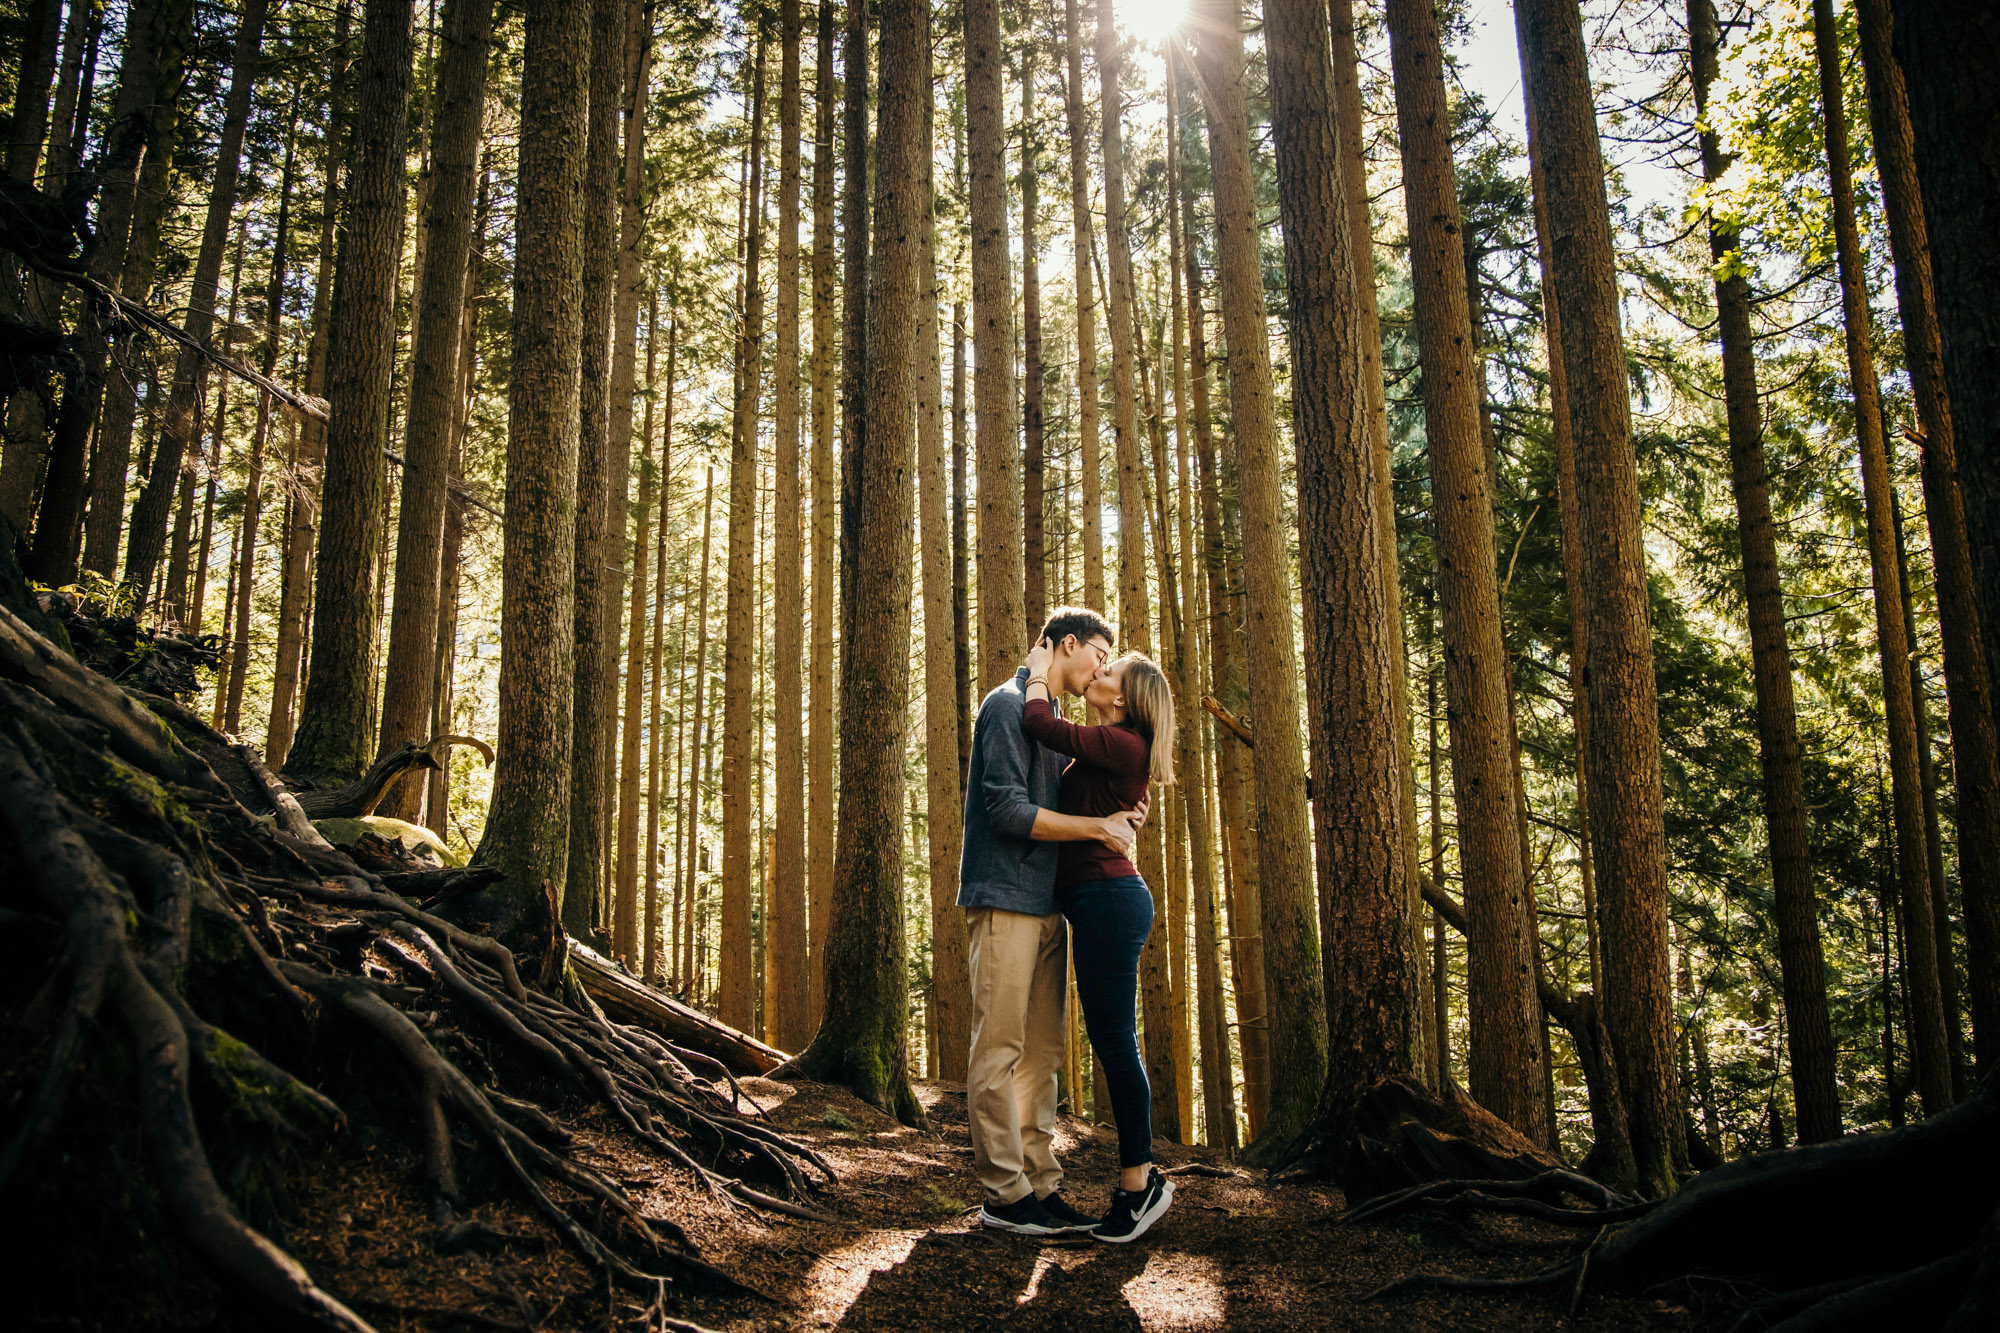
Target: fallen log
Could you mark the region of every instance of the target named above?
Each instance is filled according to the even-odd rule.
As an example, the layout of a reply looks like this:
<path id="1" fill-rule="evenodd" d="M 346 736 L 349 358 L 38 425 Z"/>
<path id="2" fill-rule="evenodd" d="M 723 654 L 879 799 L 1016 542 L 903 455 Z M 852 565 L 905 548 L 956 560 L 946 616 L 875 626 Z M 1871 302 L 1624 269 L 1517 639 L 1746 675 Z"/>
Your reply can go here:
<path id="1" fill-rule="evenodd" d="M 442 768 L 451 745 L 463 745 L 477 749 L 490 767 L 494 751 L 484 742 L 467 736 L 445 735 L 421 744 L 409 741 L 381 755 L 361 777 L 338 787 L 322 790 L 306 790 L 297 792 L 297 803 L 312 821 L 340 818 L 354 819 L 373 814 L 400 780 L 414 772 L 431 772 Z"/>
<path id="2" fill-rule="evenodd" d="M 584 990 L 614 1021 L 650 1030 L 673 1044 L 712 1058 L 736 1075 L 767 1075 L 791 1056 L 717 1020 L 640 981 L 584 943 L 569 940 L 569 957 Z"/>

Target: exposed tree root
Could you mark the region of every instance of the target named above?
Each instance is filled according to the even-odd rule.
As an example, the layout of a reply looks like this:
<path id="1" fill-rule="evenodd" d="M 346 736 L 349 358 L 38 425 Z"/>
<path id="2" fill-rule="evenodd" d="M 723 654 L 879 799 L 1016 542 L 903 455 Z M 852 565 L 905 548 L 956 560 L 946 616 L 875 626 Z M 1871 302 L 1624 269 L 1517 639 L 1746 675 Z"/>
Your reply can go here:
<path id="1" fill-rule="evenodd" d="M 40 1170 L 92 1063 L 133 1070 L 129 1083 L 91 1084 L 92 1097 L 128 1095 L 171 1228 L 222 1278 L 292 1322 L 353 1332 L 370 1327 L 352 1307 L 391 1308 L 329 1294 L 271 1236 L 251 1225 L 213 1167 L 215 1101 L 230 1118 L 230 1153 L 254 1151 L 236 1131 L 248 1123 L 277 1145 L 346 1125 L 358 1105 L 379 1120 L 401 1073 L 409 1116 L 376 1126 L 417 1140 L 436 1244 L 446 1249 L 509 1239 L 467 1216 L 462 1154 L 477 1153 L 612 1287 L 638 1297 L 648 1328 L 696 1329 L 671 1312 L 678 1288 L 761 1297 L 755 1289 L 706 1262 L 672 1219 L 644 1214 L 620 1186 L 570 1155 L 571 1137 L 542 1106 L 550 1095 L 596 1100 L 629 1131 L 731 1203 L 795 1217 L 832 1220 L 803 1201 L 835 1179 L 823 1157 L 773 1131 L 714 1058 L 607 1017 L 560 964 L 548 994 L 524 984 L 510 950 L 394 894 L 324 842 L 257 758 L 168 701 L 137 697 L 76 664 L 10 612 L 0 608 L 0 858 L 0 931 L 34 945 L 18 951 L 48 961 L 15 1025 L 35 1063 L 13 1065 L 26 1079 L 0 1132 L 0 1186 Z M 695 1073 L 719 1071 L 731 1094 Z M 466 1323 L 513 1326 L 465 1313 Z"/>
<path id="2" fill-rule="evenodd" d="M 1419 1192 L 1444 1182 L 1514 1180 L 1543 1176 L 1561 1164 L 1449 1083 L 1442 1094 L 1434 1094 L 1410 1078 L 1394 1077 L 1380 1080 L 1344 1107 L 1324 1104 L 1290 1152 L 1280 1178 L 1330 1178 L 1338 1182 L 1350 1200 L 1368 1200 L 1413 1189 Z"/>
<path id="3" fill-rule="evenodd" d="M 1608 1199 L 1596 1214 L 1552 1204 L 1527 1182 L 1465 1180 L 1405 1191 L 1353 1210 L 1348 1219 L 1367 1219 L 1412 1204 L 1487 1198 L 1464 1206 L 1497 1206 L 1509 1190 L 1515 1205 L 1538 1201 L 1563 1224 L 1613 1223 L 1572 1263 L 1519 1279 L 1467 1279 L 1424 1273 L 1391 1284 L 1378 1295 L 1424 1287 L 1495 1291 L 1572 1281 L 1574 1302 L 1589 1281 L 1642 1287 L 1694 1277 L 1739 1279 L 1772 1293 L 1753 1305 L 1736 1327 L 1801 1333 L 1893 1327 L 1908 1330 L 1992 1328 L 2000 1308 L 2000 1078 L 1989 1077 L 1967 1102 L 1914 1126 L 1755 1156 L 1707 1172 L 1677 1194 L 1650 1206 Z M 1548 1217 L 1548 1212 L 1514 1205 L 1508 1210 Z"/>

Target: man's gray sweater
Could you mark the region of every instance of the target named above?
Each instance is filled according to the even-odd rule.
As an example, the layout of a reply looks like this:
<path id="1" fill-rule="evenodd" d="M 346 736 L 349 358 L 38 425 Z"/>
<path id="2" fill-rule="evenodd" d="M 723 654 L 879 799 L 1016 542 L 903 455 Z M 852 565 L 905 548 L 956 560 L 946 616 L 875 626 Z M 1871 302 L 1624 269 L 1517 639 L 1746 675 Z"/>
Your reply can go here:
<path id="1" fill-rule="evenodd" d="M 1028 740 L 1021 728 L 1028 672 L 1025 666 L 987 695 L 978 710 L 967 781 L 958 906 L 987 907 L 1034 915 L 1055 913 L 1056 844 L 1031 840 L 1038 809 L 1057 809 L 1061 776 L 1069 758 Z"/>

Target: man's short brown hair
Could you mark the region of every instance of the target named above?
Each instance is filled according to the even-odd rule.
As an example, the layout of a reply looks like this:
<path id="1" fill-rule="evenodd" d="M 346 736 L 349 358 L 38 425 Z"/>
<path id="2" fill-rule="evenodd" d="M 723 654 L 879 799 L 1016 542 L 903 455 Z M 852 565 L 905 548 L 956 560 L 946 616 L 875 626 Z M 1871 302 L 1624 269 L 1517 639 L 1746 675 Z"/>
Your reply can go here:
<path id="1" fill-rule="evenodd" d="M 1114 629 L 1101 613 L 1085 607 L 1064 606 L 1053 609 L 1045 622 L 1040 637 L 1046 639 L 1054 646 L 1067 636 L 1074 634 L 1081 644 L 1099 636 L 1115 649 L 1116 637 Z"/>

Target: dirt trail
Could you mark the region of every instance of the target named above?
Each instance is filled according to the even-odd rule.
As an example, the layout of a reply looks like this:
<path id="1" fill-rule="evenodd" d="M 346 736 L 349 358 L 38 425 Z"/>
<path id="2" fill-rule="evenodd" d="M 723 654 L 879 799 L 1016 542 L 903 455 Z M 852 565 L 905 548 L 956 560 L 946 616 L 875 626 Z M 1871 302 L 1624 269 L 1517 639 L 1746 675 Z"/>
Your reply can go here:
<path id="1" fill-rule="evenodd" d="M 632 1188 L 650 1212 L 679 1221 L 709 1261 L 771 1295 L 772 1303 L 689 1295 L 679 1315 L 719 1333 L 786 1330 L 1148 1330 L 1701 1330 L 1723 1326 L 1739 1302 L 1731 1290 L 1678 1290 L 1612 1297 L 1591 1293 L 1573 1320 L 1563 1293 L 1430 1293 L 1369 1302 L 1367 1293 L 1420 1268 L 1495 1276 L 1521 1275 L 1566 1260 L 1580 1241 L 1575 1233 L 1520 1219 L 1417 1214 L 1381 1225 L 1338 1227 L 1339 1191 L 1315 1186 L 1267 1187 L 1252 1178 L 1179 1177 L 1173 1210 L 1140 1244 L 1112 1246 L 1085 1239 L 1042 1242 L 978 1230 L 963 1096 L 952 1086 L 919 1085 L 931 1127 L 910 1131 L 837 1088 L 748 1080 L 744 1086 L 785 1132 L 815 1145 L 840 1173 L 842 1190 L 820 1204 L 850 1222 L 839 1226 L 748 1212 L 690 1189 L 685 1176 L 589 1119 L 574 1124 L 583 1154 Z M 368 1166 L 317 1182 L 292 1238 L 303 1261 L 332 1289 L 350 1294 L 383 1331 L 469 1327 L 605 1329 L 607 1296 L 528 1213 L 503 1199 L 484 1214 L 497 1229 L 519 1237 L 483 1253 L 437 1256 L 427 1245 L 412 1164 L 370 1158 Z M 1058 1146 L 1069 1175 L 1065 1191 L 1085 1209 L 1103 1208 L 1116 1159 L 1113 1131 L 1064 1116 Z M 1162 1162 L 1225 1164 L 1219 1153 L 1161 1145 Z M 442 1314 L 446 1306 L 473 1315 L 466 1321 Z"/>

